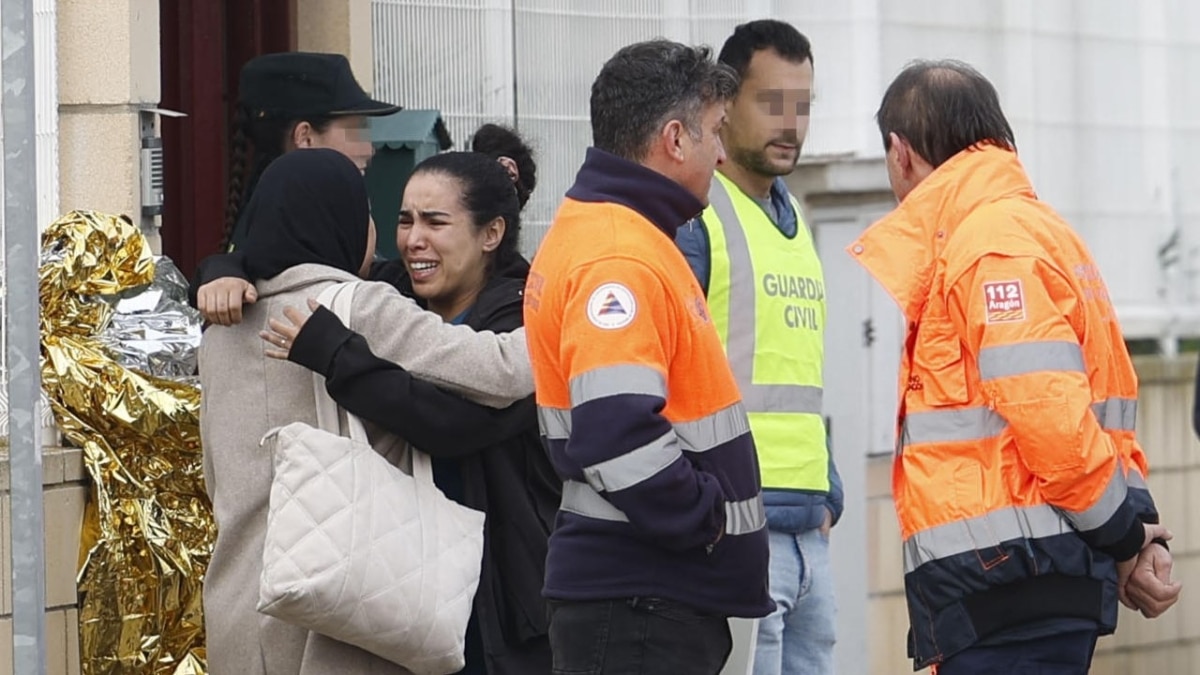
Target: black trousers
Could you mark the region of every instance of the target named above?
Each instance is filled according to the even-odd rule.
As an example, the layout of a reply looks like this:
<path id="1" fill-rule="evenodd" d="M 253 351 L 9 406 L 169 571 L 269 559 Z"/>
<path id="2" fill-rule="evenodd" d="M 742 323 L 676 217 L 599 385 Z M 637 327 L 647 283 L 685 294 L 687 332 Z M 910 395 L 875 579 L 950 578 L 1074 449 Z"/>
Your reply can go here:
<path id="1" fill-rule="evenodd" d="M 640 597 L 636 598 L 586 602 L 552 601 L 549 633 L 555 675 L 718 675 L 730 654 L 732 643 L 727 618 L 702 613 L 680 603 L 664 599 Z"/>

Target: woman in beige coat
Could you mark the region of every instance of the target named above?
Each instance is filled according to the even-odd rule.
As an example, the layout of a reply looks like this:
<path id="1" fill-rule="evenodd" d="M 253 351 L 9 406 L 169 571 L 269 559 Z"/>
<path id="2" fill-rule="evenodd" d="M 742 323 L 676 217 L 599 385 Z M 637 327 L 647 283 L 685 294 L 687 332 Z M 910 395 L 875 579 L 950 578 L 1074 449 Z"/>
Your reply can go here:
<path id="1" fill-rule="evenodd" d="M 207 329 L 201 344 L 200 367 L 202 390 L 201 428 L 206 482 L 219 532 L 203 591 L 211 675 L 285 675 L 405 673 L 405 669 L 353 647 L 257 613 L 256 608 L 273 459 L 258 443 L 270 429 L 296 421 L 317 424 L 311 371 L 296 364 L 266 357 L 267 346 L 260 338 L 269 318 L 288 306 L 300 307 L 331 284 L 355 280 L 367 273 L 375 239 L 363 177 L 351 161 L 332 150 L 314 150 L 282 156 L 265 172 L 247 209 L 254 226 L 244 248 L 259 300 L 248 307 L 241 325 Z M 349 328 L 363 336 L 379 356 L 401 364 L 419 378 L 488 405 L 500 408 L 531 394 L 533 389 L 523 331 L 500 336 L 445 323 L 384 283 L 363 283 L 355 292 Z M 379 430 L 369 429 L 374 448 L 388 447 L 394 440 Z"/>

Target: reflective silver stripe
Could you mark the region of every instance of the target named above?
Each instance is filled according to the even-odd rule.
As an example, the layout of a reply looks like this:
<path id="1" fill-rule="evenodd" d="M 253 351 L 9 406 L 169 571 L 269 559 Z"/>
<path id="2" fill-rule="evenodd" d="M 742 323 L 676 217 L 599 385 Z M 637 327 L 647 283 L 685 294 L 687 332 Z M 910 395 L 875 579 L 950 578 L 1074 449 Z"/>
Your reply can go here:
<path id="1" fill-rule="evenodd" d="M 538 406 L 538 420 L 542 435 L 549 440 L 561 440 L 569 438 L 571 426 L 570 411 L 565 409 Z"/>
<path id="2" fill-rule="evenodd" d="M 1128 487 L 1134 489 L 1147 490 L 1149 489 L 1145 479 L 1135 467 L 1126 474 L 1126 483 Z"/>
<path id="3" fill-rule="evenodd" d="M 619 509 L 585 483 L 569 480 L 564 482 L 560 510 L 598 519 L 615 522 L 629 522 L 628 517 Z"/>
<path id="4" fill-rule="evenodd" d="M 998 413 L 986 407 L 963 408 L 965 409 L 909 412 L 904 419 L 902 434 L 902 447 L 923 443 L 968 441 L 993 438 L 1001 434 L 1008 426 L 1006 420 Z M 1092 409 L 1103 428 L 1109 430 L 1133 430 L 1135 426 L 1137 400 L 1113 398 L 1093 405 Z"/>
<path id="5" fill-rule="evenodd" d="M 1137 407 L 1137 399 L 1113 398 L 1092 404 L 1092 409 L 1102 428 L 1109 430 L 1133 431 L 1136 427 Z"/>
<path id="6" fill-rule="evenodd" d="M 978 367 L 982 381 L 1046 371 L 1059 371 L 1086 372 L 1081 348 L 1078 343 L 1067 341 L 1038 341 L 984 348 L 979 352 Z"/>
<path id="7" fill-rule="evenodd" d="M 1107 523 L 1125 501 L 1128 488 L 1123 469 L 1120 462 L 1115 462 L 1116 469 L 1109 480 L 1103 493 L 1094 505 L 1082 512 L 1062 511 L 1079 531 L 1087 531 L 1096 529 Z"/>
<path id="8" fill-rule="evenodd" d="M 760 494 L 751 499 L 735 502 L 726 502 L 726 518 L 725 533 L 729 535 L 740 535 L 752 533 L 762 529 L 766 523 L 765 508 Z"/>
<path id="9" fill-rule="evenodd" d="M 751 431 L 744 405 L 740 402 L 696 421 L 676 423 L 674 427 L 683 449 L 690 452 L 704 452 L 735 439 Z M 547 407 L 538 407 L 538 419 L 542 435 L 549 440 L 564 440 L 569 438 L 572 425 L 570 410 Z"/>
<path id="10" fill-rule="evenodd" d="M 755 412 L 785 412 L 821 414 L 823 401 L 823 391 L 820 387 L 801 385 L 765 385 L 745 384 L 739 375 L 738 382 L 743 402 L 748 410 Z M 735 332 L 751 332 L 748 330 Z"/>
<path id="11" fill-rule="evenodd" d="M 704 452 L 733 440 L 750 432 L 749 422 L 743 404 L 738 403 L 695 421 L 676 423 L 674 428 L 683 450 L 691 452 Z"/>
<path id="12" fill-rule="evenodd" d="M 570 513 L 612 522 L 630 522 L 624 513 L 586 483 L 568 480 L 564 482 L 560 509 Z M 743 535 L 761 530 L 766 524 L 765 509 L 760 494 L 752 498 L 737 502 L 726 502 L 726 520 L 725 533 L 729 535 Z"/>
<path id="13" fill-rule="evenodd" d="M 643 394 L 667 398 L 666 382 L 662 374 L 652 368 L 634 365 L 617 365 L 598 368 L 578 375 L 570 381 L 569 387 L 572 408 L 593 400 L 621 394 Z"/>
<path id="14" fill-rule="evenodd" d="M 985 407 L 963 408 L 965 409 L 910 412 L 905 416 L 902 433 L 903 445 L 907 446 L 922 443 L 953 442 L 983 440 L 999 436 L 1007 426 L 1006 420 L 992 409 Z"/>
<path id="15" fill-rule="evenodd" d="M 1075 532 L 1069 522 L 1055 509 L 1047 505 L 1025 507 L 1010 507 L 991 512 L 985 515 L 937 526 L 914 534 L 903 543 L 904 573 L 910 573 L 925 563 L 976 550 L 981 551 L 981 562 L 986 565 L 988 549 L 993 549 L 1003 542 L 1024 538 L 1035 539 Z"/>
<path id="16" fill-rule="evenodd" d="M 746 408 L 750 412 L 784 412 L 822 414 L 822 387 L 784 384 L 760 385 L 753 383 L 753 373 L 756 351 L 756 285 L 749 245 L 731 198 L 720 179 L 714 176 L 709 190 L 709 200 L 720 221 L 726 241 L 726 251 L 730 259 L 730 287 L 728 329 L 726 349 L 729 362 Z M 803 227 L 804 223 L 798 222 L 798 227 Z"/>
<path id="17" fill-rule="evenodd" d="M 583 470 L 589 484 L 598 491 L 618 491 L 628 488 L 652 477 L 682 456 L 677 437 L 672 430 L 650 443 L 609 460 L 586 467 Z"/>

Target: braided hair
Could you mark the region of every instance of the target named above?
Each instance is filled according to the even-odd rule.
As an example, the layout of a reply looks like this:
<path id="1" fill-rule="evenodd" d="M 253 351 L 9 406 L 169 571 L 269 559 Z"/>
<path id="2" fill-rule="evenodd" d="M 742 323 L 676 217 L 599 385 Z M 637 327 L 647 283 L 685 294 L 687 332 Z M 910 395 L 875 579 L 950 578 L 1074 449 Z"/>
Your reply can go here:
<path id="1" fill-rule="evenodd" d="M 288 151 L 287 143 L 297 125 L 307 121 L 317 133 L 325 132 L 334 119 L 330 116 L 317 116 L 295 119 L 273 116 L 252 118 L 247 107 L 239 102 L 235 109 L 231 139 L 228 187 L 224 232 L 219 249 L 222 253 L 228 250 L 243 207 L 247 204 L 263 172 L 276 159 Z"/>

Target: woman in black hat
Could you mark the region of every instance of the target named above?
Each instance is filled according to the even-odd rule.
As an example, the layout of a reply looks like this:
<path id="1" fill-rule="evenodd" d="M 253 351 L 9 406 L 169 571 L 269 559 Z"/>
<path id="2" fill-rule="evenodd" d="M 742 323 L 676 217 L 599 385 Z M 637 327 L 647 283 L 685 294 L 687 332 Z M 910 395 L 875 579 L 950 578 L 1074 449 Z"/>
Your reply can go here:
<path id="1" fill-rule="evenodd" d="M 262 173 L 273 160 L 290 150 L 322 147 L 337 150 L 352 160 L 363 171 L 374 151 L 366 131 L 366 117 L 392 114 L 401 107 L 374 100 L 368 96 L 356 80 L 345 56 L 339 54 L 286 52 L 260 56 L 246 63 L 242 68 L 233 128 L 225 234 L 221 249 L 234 250 L 244 242 L 250 224 L 241 215 Z"/>

